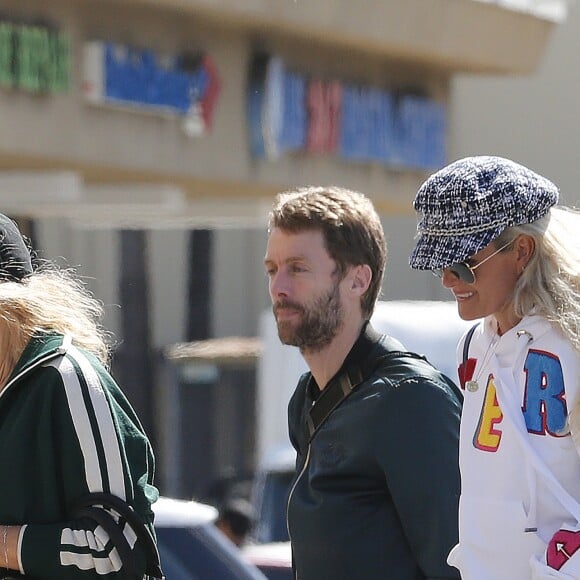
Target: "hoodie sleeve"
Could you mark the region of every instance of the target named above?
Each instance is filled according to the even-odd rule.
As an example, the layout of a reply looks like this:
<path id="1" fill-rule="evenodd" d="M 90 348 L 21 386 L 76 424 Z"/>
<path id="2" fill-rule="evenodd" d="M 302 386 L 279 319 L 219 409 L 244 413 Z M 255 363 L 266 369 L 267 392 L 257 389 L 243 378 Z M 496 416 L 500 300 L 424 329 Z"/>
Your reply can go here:
<path id="1" fill-rule="evenodd" d="M 19 543 L 19 560 L 22 573 L 43 580 L 56 579 L 124 579 L 129 577 L 117 550 L 105 530 L 91 519 L 70 519 L 69 508 L 81 497 L 87 494 L 102 491 L 113 494 L 131 505 L 152 531 L 153 517 L 150 505 L 157 497 L 157 491 L 153 485 L 153 457 L 150 445 L 134 412 L 110 376 L 96 361 L 73 347 L 66 355 L 55 360 L 47 370 L 61 387 L 54 397 L 52 413 L 52 432 L 44 435 L 53 438 L 53 455 L 59 454 L 58 461 L 49 465 L 54 472 L 47 478 L 52 488 L 49 493 L 53 500 L 60 495 L 60 521 L 29 522 L 24 524 Z M 116 512 L 110 511 L 131 548 L 139 573 L 146 573 L 145 553 L 132 528 Z M 42 477 L 41 465 L 38 473 Z"/>

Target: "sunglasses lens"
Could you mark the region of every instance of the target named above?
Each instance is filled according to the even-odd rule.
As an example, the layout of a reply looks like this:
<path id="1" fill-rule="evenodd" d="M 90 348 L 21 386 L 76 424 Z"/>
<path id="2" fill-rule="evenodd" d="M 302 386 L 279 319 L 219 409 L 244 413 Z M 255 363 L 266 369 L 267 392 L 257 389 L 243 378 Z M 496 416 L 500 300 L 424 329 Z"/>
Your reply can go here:
<path id="1" fill-rule="evenodd" d="M 474 274 L 470 268 L 466 264 L 462 263 L 455 263 L 443 269 L 432 269 L 431 271 L 433 275 L 439 278 L 443 278 L 444 270 L 448 270 L 455 276 L 461 280 L 469 284 L 473 284 L 475 282 L 475 278 Z"/>
<path id="2" fill-rule="evenodd" d="M 473 284 L 475 282 L 475 278 L 474 274 L 470 268 L 466 264 L 462 263 L 456 263 L 451 265 L 448 269 L 456 276 L 461 280 L 469 284 Z"/>

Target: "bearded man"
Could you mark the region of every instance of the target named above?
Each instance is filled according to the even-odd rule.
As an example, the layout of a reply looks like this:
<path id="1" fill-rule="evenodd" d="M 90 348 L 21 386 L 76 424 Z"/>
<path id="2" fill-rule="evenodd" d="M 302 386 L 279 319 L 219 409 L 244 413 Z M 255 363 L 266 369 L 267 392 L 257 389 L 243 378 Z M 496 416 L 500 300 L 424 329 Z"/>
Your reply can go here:
<path id="1" fill-rule="evenodd" d="M 383 227 L 372 202 L 364 194 L 335 187 L 312 187 L 279 194 L 270 213 L 265 266 L 280 342 L 298 347 L 310 370 L 301 377 L 289 405 L 289 435 L 297 454 L 296 472 L 288 500 L 288 526 L 292 547 L 295 578 L 302 580 L 407 580 L 460 578 L 445 561 L 458 536 L 457 516 L 459 491 L 458 444 L 462 395 L 455 385 L 420 356 L 406 351 L 402 344 L 391 337 L 378 335 L 369 322 L 381 289 L 387 253 Z"/>

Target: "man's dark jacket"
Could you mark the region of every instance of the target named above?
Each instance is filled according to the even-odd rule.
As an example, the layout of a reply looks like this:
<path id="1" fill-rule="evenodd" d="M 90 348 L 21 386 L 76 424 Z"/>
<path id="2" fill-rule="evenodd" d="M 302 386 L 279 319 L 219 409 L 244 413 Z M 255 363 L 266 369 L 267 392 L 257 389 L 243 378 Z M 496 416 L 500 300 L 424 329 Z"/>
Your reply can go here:
<path id="1" fill-rule="evenodd" d="M 446 565 L 446 556 L 458 540 L 457 516 L 460 481 L 458 462 L 459 425 L 462 395 L 454 384 L 422 358 L 405 352 L 399 341 L 378 334 L 367 324 L 342 366 L 321 394 L 310 372 L 303 375 L 289 404 L 289 429 L 291 441 L 297 452 L 297 470 L 288 505 L 288 523 L 293 552 L 295 573 L 298 580 L 406 580 L 459 578 L 458 571 Z M 311 438 L 308 425 L 325 393 L 336 382 L 353 385 L 352 392 L 328 416 Z"/>

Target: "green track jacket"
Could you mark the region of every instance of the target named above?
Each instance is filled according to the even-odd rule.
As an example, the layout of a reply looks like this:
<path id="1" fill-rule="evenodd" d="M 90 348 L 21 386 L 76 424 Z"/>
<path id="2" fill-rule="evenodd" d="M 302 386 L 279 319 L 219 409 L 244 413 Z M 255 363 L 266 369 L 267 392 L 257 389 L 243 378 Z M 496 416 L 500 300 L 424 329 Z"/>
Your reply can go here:
<path id="1" fill-rule="evenodd" d="M 72 503 L 86 493 L 102 491 L 109 492 L 129 502 L 146 522 L 152 527 L 153 515 L 150 507 L 159 494 L 152 484 L 154 463 L 151 447 L 135 413 L 115 382 L 96 358 L 72 345 L 68 337 L 50 335 L 34 338 L 27 346 L 6 386 L 0 393 L 0 524 L 23 525 L 18 548 L 21 573 L 40 580 L 127 578 L 118 555 L 104 530 L 89 520 L 72 520 L 68 514 Z M 124 524 L 123 531 L 145 570 L 144 553 L 131 528 Z"/>

